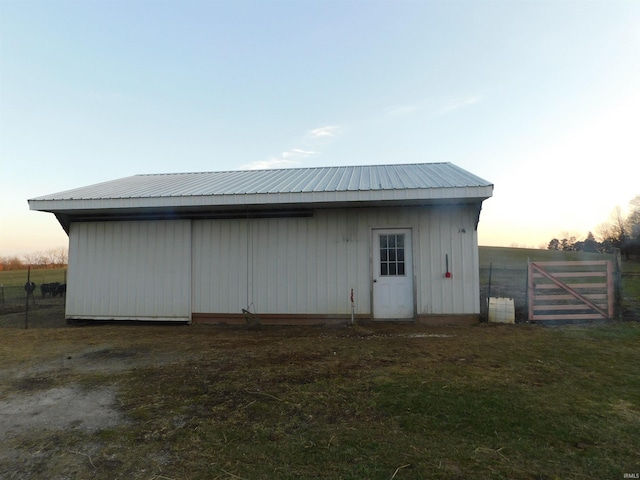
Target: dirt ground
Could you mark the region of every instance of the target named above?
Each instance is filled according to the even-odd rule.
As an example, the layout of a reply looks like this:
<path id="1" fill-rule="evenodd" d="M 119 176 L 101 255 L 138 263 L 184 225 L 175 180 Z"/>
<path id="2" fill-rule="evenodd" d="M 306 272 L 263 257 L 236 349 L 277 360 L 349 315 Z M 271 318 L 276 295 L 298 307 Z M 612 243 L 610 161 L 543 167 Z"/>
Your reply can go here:
<path id="1" fill-rule="evenodd" d="M 176 359 L 179 352 L 161 353 L 138 347 L 124 348 L 112 338 L 103 342 L 94 335 L 99 332 L 89 327 L 67 325 L 64 316 L 64 299 L 58 298 L 37 299 L 37 305 L 32 305 L 26 320 L 24 310 L 0 314 L 0 431 L 2 435 L 0 442 L 0 479 L 46 478 L 46 475 L 33 477 L 47 462 L 45 451 L 34 456 L 25 449 L 15 448 L 16 439 L 20 441 L 45 431 L 81 431 L 89 434 L 127 421 L 118 408 L 117 389 L 113 385 L 90 389 L 83 387 L 80 380 L 88 375 L 108 375 L 150 365 L 160 365 Z M 87 453 L 68 451 L 69 462 L 75 457 L 87 459 Z"/>
<path id="2" fill-rule="evenodd" d="M 82 451 L 70 449 L 62 452 L 56 449 L 39 451 L 35 456 L 29 447 L 29 439 L 54 432 L 84 432 L 88 435 L 129 421 L 119 410 L 118 385 L 104 385 L 88 388 L 85 384 L 94 374 L 100 378 L 149 366 L 160 366 L 176 361 L 186 361 L 212 340 L 209 333 L 215 333 L 217 343 L 233 345 L 232 349 L 244 348 L 255 340 L 254 333 L 244 328 L 230 327 L 135 325 L 67 325 L 64 319 L 64 305 L 61 299 L 42 301 L 30 311 L 27 329 L 24 311 L 0 314 L 0 431 L 3 435 L 0 441 L 0 479 L 46 478 L 47 465 L 55 454 L 59 464 L 61 454 L 71 466 L 77 461 L 91 462 L 92 444 L 84 445 Z M 404 335 L 416 337 L 450 338 L 455 334 L 446 329 L 424 331 L 423 327 L 406 325 L 398 332 L 389 327 L 378 328 L 374 331 L 360 326 L 363 335 Z M 278 338 L 328 334 L 342 336 L 346 327 L 276 328 Z M 70 465 L 62 470 L 74 471 Z"/>
<path id="3" fill-rule="evenodd" d="M 117 381 L 109 378 L 138 369 L 194 360 L 215 348 L 221 362 L 234 359 L 239 355 L 258 358 L 262 356 L 295 358 L 306 347 L 312 350 L 320 338 L 330 346 L 347 336 L 365 340 L 379 337 L 397 337 L 422 338 L 429 343 L 429 355 L 453 362 L 466 362 L 477 344 L 497 335 L 513 335 L 515 340 L 530 339 L 535 327 L 523 326 L 513 329 L 487 325 L 476 327 L 427 327 L 409 324 L 393 325 L 363 325 L 352 329 L 343 326 L 323 327 L 295 327 L 265 328 L 256 333 L 249 328 L 137 324 L 133 325 L 66 325 L 63 312 L 63 300 L 54 299 L 41 303 L 29 314 L 29 329 L 25 328 L 25 312 L 6 313 L 0 316 L 0 462 L 0 479 L 86 478 L 79 473 L 100 454 L 101 442 L 92 436 L 130 421 L 122 411 Z M 42 448 L 42 444 L 62 437 L 66 431 L 84 434 L 88 440 L 76 446 L 63 444 Z M 49 467 L 55 464 L 56 472 L 65 472 L 63 476 L 48 476 Z M 456 342 L 456 353 L 452 358 L 451 342 Z"/>

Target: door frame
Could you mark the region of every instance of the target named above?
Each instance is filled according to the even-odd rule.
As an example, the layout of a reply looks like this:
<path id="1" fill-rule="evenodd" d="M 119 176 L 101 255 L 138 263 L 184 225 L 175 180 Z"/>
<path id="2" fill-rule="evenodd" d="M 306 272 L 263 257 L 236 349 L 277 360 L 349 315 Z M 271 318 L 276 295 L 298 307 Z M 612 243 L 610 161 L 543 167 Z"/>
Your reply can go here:
<path id="1" fill-rule="evenodd" d="M 370 227 L 370 246 L 369 250 L 370 268 L 370 302 L 371 320 L 376 321 L 415 321 L 417 309 L 415 263 L 415 241 L 414 228 L 410 226 L 386 226 L 382 227 Z M 384 232 L 395 233 L 400 232 L 404 233 L 408 232 L 411 240 L 404 246 L 409 245 L 411 249 L 410 275 L 411 285 L 411 302 L 412 312 L 411 317 L 401 318 L 390 318 L 382 317 L 376 318 L 374 291 L 374 281 L 376 278 L 376 272 L 378 267 L 376 264 L 376 255 L 375 248 L 379 248 L 376 242 L 377 234 Z"/>

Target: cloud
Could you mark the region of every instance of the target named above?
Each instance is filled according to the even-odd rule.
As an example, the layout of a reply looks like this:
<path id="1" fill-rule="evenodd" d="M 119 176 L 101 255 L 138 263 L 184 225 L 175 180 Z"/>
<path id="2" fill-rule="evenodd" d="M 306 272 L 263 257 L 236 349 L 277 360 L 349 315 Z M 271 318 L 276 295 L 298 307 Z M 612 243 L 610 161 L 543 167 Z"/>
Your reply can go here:
<path id="1" fill-rule="evenodd" d="M 425 112 L 437 115 L 437 116 L 446 114 L 450 112 L 471 106 L 483 100 L 483 97 L 478 95 L 469 95 L 465 97 L 455 97 L 447 99 L 427 98 L 417 101 L 411 104 L 393 106 L 383 110 L 381 118 L 387 120 L 391 118 L 407 116 L 421 112 Z"/>
<path id="2" fill-rule="evenodd" d="M 457 110 L 468 107 L 475 104 L 480 102 L 483 98 L 479 96 L 470 96 L 468 97 L 455 99 L 451 101 L 441 108 L 440 113 L 445 114 L 455 110 Z"/>
<path id="3" fill-rule="evenodd" d="M 262 170 L 266 169 L 287 168 L 292 167 L 298 164 L 299 162 L 276 157 L 273 157 L 266 160 L 260 160 L 249 163 L 241 166 L 240 168 L 246 170 Z"/>
<path id="4" fill-rule="evenodd" d="M 387 109 L 384 113 L 387 115 L 395 116 L 408 115 L 413 113 L 419 110 L 419 107 L 416 105 L 405 105 L 403 106 L 394 107 Z"/>
<path id="5" fill-rule="evenodd" d="M 314 151 L 305 150 L 297 148 L 296 148 L 289 150 L 282 153 L 281 156 L 283 159 L 292 158 L 297 158 L 301 157 L 305 158 L 316 154 L 318 153 Z"/>
<path id="6" fill-rule="evenodd" d="M 330 137 L 334 137 L 337 133 L 339 129 L 339 126 L 335 125 L 328 126 L 317 128 L 309 131 L 308 134 L 311 138 Z"/>
<path id="7" fill-rule="evenodd" d="M 288 168 L 294 167 L 301 164 L 302 160 L 318 153 L 310 150 L 305 150 L 298 148 L 294 148 L 283 152 L 278 156 L 272 157 L 266 160 L 258 160 L 241 166 L 242 169 L 255 170 L 265 169 Z"/>
<path id="8" fill-rule="evenodd" d="M 286 150 L 265 160 L 257 160 L 241 166 L 240 168 L 249 170 L 264 169 L 290 168 L 301 165 L 305 159 L 321 153 L 313 148 L 326 144 L 326 138 L 335 137 L 342 128 L 337 125 L 330 125 L 309 130 L 303 137 L 298 139 L 304 148 L 297 147 Z"/>

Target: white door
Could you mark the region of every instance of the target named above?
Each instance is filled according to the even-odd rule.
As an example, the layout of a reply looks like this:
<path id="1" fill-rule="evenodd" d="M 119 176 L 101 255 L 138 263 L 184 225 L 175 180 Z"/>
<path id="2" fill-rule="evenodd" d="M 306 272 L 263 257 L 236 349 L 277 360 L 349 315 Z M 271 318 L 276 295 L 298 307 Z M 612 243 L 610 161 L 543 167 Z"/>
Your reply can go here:
<path id="1" fill-rule="evenodd" d="M 412 262 L 412 242 L 410 229 L 374 229 L 373 234 L 373 315 L 374 319 L 409 319 L 414 317 L 413 281 Z"/>

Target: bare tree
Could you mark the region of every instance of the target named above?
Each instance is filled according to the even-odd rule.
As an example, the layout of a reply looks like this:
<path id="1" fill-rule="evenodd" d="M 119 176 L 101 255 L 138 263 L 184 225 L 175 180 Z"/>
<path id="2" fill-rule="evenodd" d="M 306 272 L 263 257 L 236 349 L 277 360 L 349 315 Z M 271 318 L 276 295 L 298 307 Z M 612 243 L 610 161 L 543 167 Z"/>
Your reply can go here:
<path id="1" fill-rule="evenodd" d="M 24 254 L 22 257 L 23 261 L 25 265 L 30 266 L 39 265 L 41 258 L 41 254 L 37 252 L 36 253 Z"/>
<path id="2" fill-rule="evenodd" d="M 630 254 L 639 254 L 640 250 L 640 195 L 636 195 L 629 203 L 629 212 L 625 215 L 621 207 L 617 206 L 611 213 L 608 221 L 599 225 L 596 230 L 603 246 L 603 251 L 611 251 L 615 248 L 620 249 L 627 258 Z"/>
<path id="3" fill-rule="evenodd" d="M 620 206 L 616 206 L 609 215 L 609 220 L 599 225 L 596 229 L 601 242 L 604 244 L 608 244 L 615 248 L 620 248 L 627 236 L 626 219 Z"/>
<path id="4" fill-rule="evenodd" d="M 50 265 L 56 265 L 58 266 L 67 264 L 68 257 L 68 253 L 66 248 L 62 247 L 56 247 L 58 248 L 53 248 L 46 251 L 42 255 L 45 260 L 45 264 Z"/>
<path id="5" fill-rule="evenodd" d="M 68 263 L 68 249 L 64 247 L 60 247 L 55 250 L 57 250 L 57 254 L 56 258 L 58 266 L 59 265 L 67 265 Z"/>
<path id="6" fill-rule="evenodd" d="M 627 230 L 630 236 L 637 240 L 640 240 L 640 195 L 636 195 L 629 203 L 630 207 L 630 211 L 627 217 Z"/>
<path id="7" fill-rule="evenodd" d="M 621 250 L 623 254 L 627 259 L 632 255 L 640 256 L 640 195 L 636 195 L 629 203 L 629 212 L 626 218 L 626 235 L 622 242 Z"/>
<path id="8" fill-rule="evenodd" d="M 42 253 L 43 258 L 46 265 L 54 265 L 56 262 L 56 249 L 48 249 Z"/>

